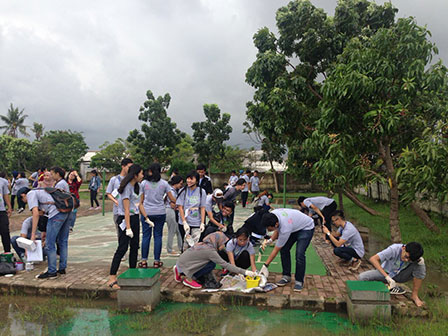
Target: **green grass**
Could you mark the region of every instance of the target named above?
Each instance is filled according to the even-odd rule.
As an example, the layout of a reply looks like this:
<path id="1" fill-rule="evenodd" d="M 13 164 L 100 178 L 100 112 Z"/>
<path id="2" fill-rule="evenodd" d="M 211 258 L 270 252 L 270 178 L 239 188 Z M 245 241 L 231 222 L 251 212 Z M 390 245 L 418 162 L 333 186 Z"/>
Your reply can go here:
<path id="1" fill-rule="evenodd" d="M 433 213 L 430 214 L 431 218 L 441 230 L 440 234 L 429 231 L 426 227 L 409 207 L 401 207 L 399 212 L 401 233 L 403 242 L 417 241 L 423 245 L 425 251 L 424 256 L 426 261 L 440 269 L 447 274 L 448 271 L 448 219 L 440 215 Z M 354 203 L 344 196 L 344 208 L 347 218 L 358 225 L 367 227 L 375 234 L 387 241 L 390 241 L 389 214 L 389 204 L 386 202 L 377 201 L 361 196 L 358 197 L 368 206 L 378 211 L 381 216 L 372 216 L 354 204 Z M 313 196 L 324 195 L 324 193 L 287 193 L 287 198 L 291 198 L 295 199 L 301 195 L 311 197 Z M 274 196 L 277 200 L 282 198 L 282 194 L 275 194 Z M 274 204 L 274 207 L 283 206 L 280 204 Z"/>

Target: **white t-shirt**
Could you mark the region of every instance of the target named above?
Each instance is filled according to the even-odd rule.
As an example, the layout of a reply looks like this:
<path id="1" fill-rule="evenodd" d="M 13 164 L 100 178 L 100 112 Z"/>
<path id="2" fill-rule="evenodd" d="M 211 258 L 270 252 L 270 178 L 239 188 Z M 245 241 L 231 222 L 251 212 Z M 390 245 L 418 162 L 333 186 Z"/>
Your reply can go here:
<path id="1" fill-rule="evenodd" d="M 183 206 L 183 208 L 187 223 L 192 227 L 199 227 L 201 223 L 201 217 L 200 208 L 206 206 L 206 193 L 203 189 L 201 193 L 200 187 L 196 187 L 193 191 L 187 187 L 180 194 L 177 199 L 176 204 L 179 206 Z M 182 224 L 182 219 L 179 215 L 179 224 Z"/>
<path id="2" fill-rule="evenodd" d="M 319 197 L 314 197 L 306 198 L 303 202 L 309 209 L 311 205 L 312 204 L 321 210 L 327 206 L 334 202 L 334 200 L 333 199 L 322 196 L 317 196 Z"/>
<path id="3" fill-rule="evenodd" d="M 291 233 L 302 230 L 312 230 L 314 227 L 314 222 L 312 218 L 304 214 L 299 210 L 283 208 L 284 209 L 276 209 L 271 212 L 278 218 L 279 226 L 278 230 L 279 234 L 276 246 L 280 248 L 284 246 L 290 237 Z"/>
<path id="4" fill-rule="evenodd" d="M 238 180 L 238 176 L 234 175 L 235 176 L 231 176 L 230 175 L 229 180 L 228 182 L 229 186 L 234 186 Z"/>
<path id="5" fill-rule="evenodd" d="M 49 219 L 57 215 L 59 212 L 54 204 L 48 204 L 50 203 L 54 203 L 54 200 L 51 195 L 44 190 L 35 189 L 27 192 L 27 201 L 29 209 L 31 210 L 36 207 L 40 210 L 47 214 Z"/>
<path id="6" fill-rule="evenodd" d="M 106 193 L 112 195 L 117 201 L 120 196 L 118 192 L 118 189 L 122 180 L 125 176 L 117 175 L 113 177 L 110 180 L 106 189 Z M 113 207 L 113 213 L 114 215 L 118 215 L 118 207 L 114 202 Z"/>
<path id="7" fill-rule="evenodd" d="M 2 178 L 0 178 L 0 211 L 6 211 L 6 205 L 4 199 L 4 195 L 8 195 L 10 193 L 9 191 L 8 182 L 6 179 Z"/>
<path id="8" fill-rule="evenodd" d="M 254 192 L 260 191 L 259 182 L 259 177 L 257 176 L 252 176 L 250 179 L 251 187 L 251 191 Z"/>
<path id="9" fill-rule="evenodd" d="M 60 180 L 55 184 L 54 188 L 55 188 L 66 191 L 66 192 L 70 192 L 70 189 L 68 184 L 66 180 L 62 179 Z"/>
<path id="10" fill-rule="evenodd" d="M 242 175 L 241 178 L 242 178 L 246 181 L 244 189 L 243 188 L 242 192 L 248 192 L 248 184 L 250 180 L 250 179 L 248 175 Z"/>
<path id="11" fill-rule="evenodd" d="M 131 216 L 137 214 L 139 214 L 139 210 L 138 206 L 140 199 L 140 195 L 137 195 L 134 191 L 134 186 L 130 183 L 128 183 L 121 194 L 119 194 L 118 205 L 118 215 L 124 216 L 125 214 L 123 202 L 124 199 L 129 199 L 130 203 L 130 214 Z M 140 190 L 141 192 L 141 187 Z"/>
<path id="12" fill-rule="evenodd" d="M 255 255 L 255 251 L 253 246 L 251 242 L 249 240 L 247 244 L 243 246 L 239 246 L 236 238 L 233 238 L 228 241 L 226 245 L 226 250 L 227 252 L 231 252 L 234 254 L 235 260 L 243 251 L 247 250 L 250 256 L 251 255 Z"/>
<path id="13" fill-rule="evenodd" d="M 141 191 L 144 195 L 144 200 L 143 205 L 148 216 L 155 215 L 166 215 L 166 209 L 164 201 L 164 197 L 166 193 L 170 191 L 170 185 L 164 180 L 162 179 L 156 182 L 145 180 L 141 183 Z"/>
<path id="14" fill-rule="evenodd" d="M 340 238 L 346 241 L 345 246 L 353 248 L 360 258 L 362 258 L 363 257 L 365 252 L 363 242 L 361 236 L 359 232 L 354 225 L 350 222 L 346 221 L 345 228 L 339 227 L 337 231 L 341 234 Z"/>
<path id="15" fill-rule="evenodd" d="M 29 238 L 31 237 L 32 231 L 32 216 L 25 219 L 22 224 L 20 234 L 22 234 Z M 41 232 L 37 229 L 35 234 L 36 238 L 41 238 Z"/>

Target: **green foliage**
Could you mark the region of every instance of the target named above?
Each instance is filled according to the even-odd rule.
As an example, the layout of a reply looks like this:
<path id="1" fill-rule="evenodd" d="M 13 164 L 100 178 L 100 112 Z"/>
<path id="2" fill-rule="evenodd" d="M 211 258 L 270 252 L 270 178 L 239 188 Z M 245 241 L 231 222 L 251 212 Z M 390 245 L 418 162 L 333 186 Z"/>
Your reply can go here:
<path id="1" fill-rule="evenodd" d="M 78 166 L 81 158 L 87 153 L 88 147 L 85 142 L 83 134 L 79 132 L 68 130 L 69 131 L 61 130 L 52 130 L 45 133 L 40 142 L 35 144 L 42 149 L 46 149 L 48 151 L 41 154 L 44 156 L 48 156 L 49 161 L 42 162 L 42 166 L 50 167 L 51 166 L 59 166 L 65 169 L 69 169 Z"/>
<path id="2" fill-rule="evenodd" d="M 201 122 L 194 122 L 191 126 L 194 132 L 193 135 L 195 152 L 199 155 L 198 161 L 209 166 L 213 162 L 223 158 L 224 157 L 226 148 L 224 142 L 230 139 L 230 133 L 232 132 L 232 128 L 229 124 L 231 116 L 227 113 L 223 113 L 222 116 L 218 105 L 214 104 L 204 104 L 203 108 L 206 120 Z"/>
<path id="3" fill-rule="evenodd" d="M 27 139 L 20 138 L 16 138 L 6 135 L 2 135 L 0 138 L 0 170 L 10 171 L 15 170 L 21 171 L 25 171 L 31 168 L 32 159 L 38 154 L 33 152 L 33 148 L 31 142 Z"/>
<path id="4" fill-rule="evenodd" d="M 167 110 L 171 99 L 170 95 L 167 93 L 162 97 L 155 98 L 152 92 L 149 89 L 146 93 L 147 99 L 140 108 L 139 119 L 142 121 L 141 132 L 136 129 L 130 132 L 127 140 L 133 145 L 132 156 L 134 160 L 147 167 L 153 162 L 158 162 L 162 164 L 166 164 L 174 151 L 176 146 L 180 143 L 183 135 L 176 125 L 167 114 Z"/>
<path id="5" fill-rule="evenodd" d="M 178 170 L 180 175 L 185 179 L 186 176 L 190 171 L 195 170 L 195 164 L 191 161 L 185 161 L 181 159 L 173 159 L 171 162 L 171 166 L 168 172 L 170 176 L 174 169 Z"/>
<path id="6" fill-rule="evenodd" d="M 188 162 L 193 160 L 194 156 L 193 140 L 191 136 L 187 134 L 184 134 L 184 136 L 181 140 L 179 144 L 176 145 L 176 147 L 172 156 L 172 160 L 176 159 Z"/>
<path id="7" fill-rule="evenodd" d="M 30 130 L 34 133 L 36 140 L 40 140 L 42 136 L 44 133 L 44 128 L 43 124 L 42 124 L 35 122 L 33 124 L 33 128 Z"/>
<path id="8" fill-rule="evenodd" d="M 123 158 L 130 156 L 127 150 L 125 141 L 119 137 L 113 144 L 106 142 L 100 146 L 100 151 L 93 156 L 90 165 L 93 168 L 98 168 L 105 169 L 111 172 L 117 172 L 117 173 L 121 171 L 121 167 L 120 163 Z"/>
<path id="9" fill-rule="evenodd" d="M 5 125 L 0 127 L 0 129 L 4 129 L 4 133 L 12 137 L 17 138 L 20 133 L 28 137 L 28 133 L 26 131 L 27 126 L 24 125 L 25 119 L 29 116 L 24 113 L 24 109 L 20 110 L 16 107 L 15 109 L 12 103 L 11 103 L 6 115 L 0 115 L 0 119 Z"/>
<path id="10" fill-rule="evenodd" d="M 232 170 L 236 170 L 243 169 L 243 162 L 246 152 L 245 150 L 241 149 L 237 146 L 231 146 L 225 145 L 224 153 L 223 157 L 217 160 L 212 162 L 211 169 L 211 173 L 227 172 L 231 172 Z"/>

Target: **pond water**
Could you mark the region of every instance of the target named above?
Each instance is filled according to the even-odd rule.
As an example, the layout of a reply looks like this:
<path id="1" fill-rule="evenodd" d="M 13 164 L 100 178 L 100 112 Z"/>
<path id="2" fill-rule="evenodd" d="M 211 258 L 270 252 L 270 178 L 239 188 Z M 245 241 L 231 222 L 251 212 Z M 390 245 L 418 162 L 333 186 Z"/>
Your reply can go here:
<path id="1" fill-rule="evenodd" d="M 236 306 L 225 307 L 208 305 L 169 303 L 161 303 L 153 313 L 133 313 L 116 311 L 113 305 L 107 303 L 57 298 L 48 299 L 31 297 L 9 296 L 2 298 L 0 302 L 0 335 L 159 335 L 163 334 L 178 335 L 253 335 L 260 336 L 276 334 L 293 335 L 308 333 L 315 335 L 337 334 L 350 331 L 356 333 L 358 327 L 351 324 L 346 317 L 332 313 L 318 313 L 296 310 L 261 310 L 254 307 Z"/>

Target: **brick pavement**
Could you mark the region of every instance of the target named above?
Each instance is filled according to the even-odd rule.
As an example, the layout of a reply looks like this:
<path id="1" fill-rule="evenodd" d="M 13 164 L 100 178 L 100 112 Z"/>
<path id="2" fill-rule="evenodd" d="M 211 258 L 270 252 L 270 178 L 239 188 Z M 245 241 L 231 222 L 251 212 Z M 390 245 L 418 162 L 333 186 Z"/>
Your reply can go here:
<path id="1" fill-rule="evenodd" d="M 345 280 L 357 280 L 357 274 L 338 264 L 338 258 L 332 254 L 332 248 L 323 240 L 322 235 L 316 234 L 313 238 L 313 244 L 327 269 L 327 275 L 323 276 L 315 275 L 306 275 L 304 288 L 301 293 L 293 292 L 292 285 L 276 289 L 267 293 L 248 294 L 229 292 L 206 293 L 201 291 L 190 289 L 174 281 L 171 268 L 161 268 L 161 291 L 163 299 L 179 302 L 196 302 L 218 304 L 234 304 L 253 305 L 266 307 L 304 309 L 319 311 L 346 312 L 346 299 Z M 45 263 L 37 265 L 35 270 L 30 272 L 23 271 L 10 278 L 0 276 L 0 292 L 5 293 L 9 292 L 33 295 L 56 295 L 72 297 L 95 298 L 93 297 L 116 298 L 116 292 L 107 287 L 109 264 L 102 262 L 94 265 L 90 263 L 69 264 L 66 275 L 50 280 L 38 280 L 33 277 L 46 268 Z M 409 295 L 400 295 L 392 297 L 393 312 L 409 315 L 426 315 L 427 311 L 423 309 L 418 309 L 413 305 Z M 275 282 L 281 279 L 281 273 L 271 273 L 267 282 Z M 367 261 L 364 261 L 359 270 L 361 272 L 372 268 Z M 126 263 L 122 262 L 120 272 L 127 269 Z"/>

